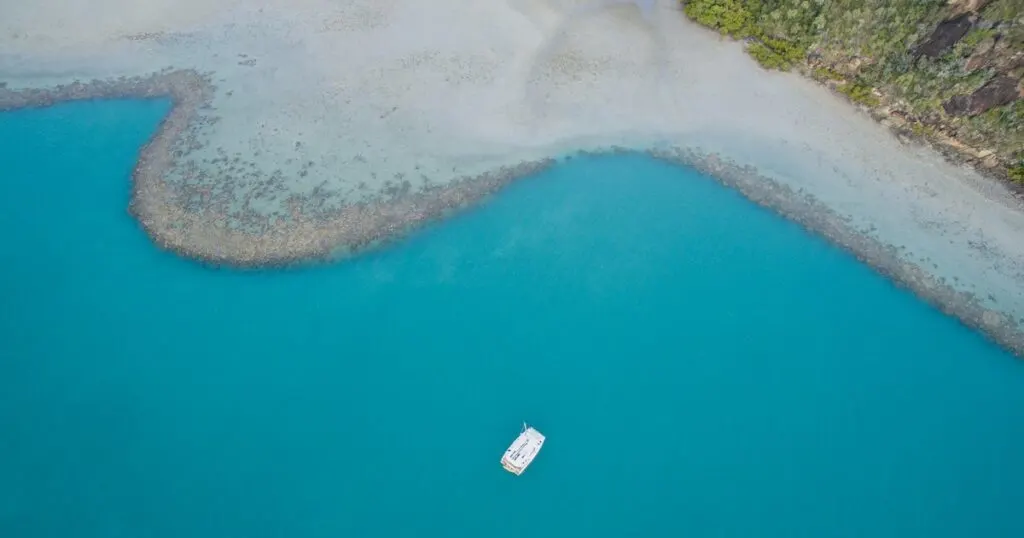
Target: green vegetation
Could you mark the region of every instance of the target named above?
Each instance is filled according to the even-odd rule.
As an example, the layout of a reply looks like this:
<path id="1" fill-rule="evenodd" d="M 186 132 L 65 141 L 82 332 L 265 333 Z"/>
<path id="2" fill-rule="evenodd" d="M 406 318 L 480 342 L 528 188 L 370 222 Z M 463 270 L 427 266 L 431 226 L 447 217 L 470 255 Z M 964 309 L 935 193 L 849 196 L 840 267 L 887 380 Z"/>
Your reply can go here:
<path id="1" fill-rule="evenodd" d="M 837 81 L 842 81 L 845 77 L 833 69 L 822 66 L 816 66 L 812 71 L 812 76 L 816 79 L 822 81 L 832 80 Z"/>
<path id="2" fill-rule="evenodd" d="M 930 126 L 915 122 L 910 127 L 912 133 L 917 136 L 923 138 L 927 138 L 935 135 L 935 129 Z"/>
<path id="3" fill-rule="evenodd" d="M 750 55 L 761 65 L 767 69 L 789 70 L 793 64 L 776 51 L 762 43 L 758 42 L 750 45 L 747 50 Z"/>
<path id="4" fill-rule="evenodd" d="M 873 92 L 873 88 L 860 82 L 854 82 L 841 85 L 837 87 L 837 90 L 843 93 L 854 102 L 865 105 L 869 107 L 874 107 L 880 105 L 880 100 Z"/>
<path id="5" fill-rule="evenodd" d="M 1020 0 L 997 0 L 989 5 L 984 9 L 983 14 L 993 20 L 1010 20 L 1021 17 L 1024 12 L 1024 3 Z"/>
<path id="6" fill-rule="evenodd" d="M 1011 156 L 1011 160 L 1019 160 L 1024 162 L 1024 99 L 1019 99 L 1013 103 L 992 109 L 975 117 L 967 119 L 963 130 L 966 142 L 979 145 L 983 143 L 998 153 Z"/>
<path id="7" fill-rule="evenodd" d="M 970 95 L 997 76 L 1024 77 L 1024 67 L 1014 58 L 1024 50 L 1024 0 L 993 0 L 984 5 L 969 31 L 936 57 L 918 55 L 915 49 L 932 35 L 938 24 L 960 14 L 973 3 L 964 0 L 682 0 L 685 13 L 696 22 L 748 43 L 747 51 L 763 68 L 785 70 L 803 66 L 815 80 L 839 82 L 837 89 L 853 101 L 873 108 L 882 103 L 875 90 L 882 94 L 887 105 L 903 112 L 913 126 L 925 118 L 974 148 L 994 150 L 1004 164 L 1024 162 L 1024 100 L 1019 99 L 1007 105 L 995 107 L 971 117 L 951 117 L 942 106 L 954 97 Z M 1021 175 L 1021 164 L 1006 167 L 1015 178 Z"/>
<path id="8" fill-rule="evenodd" d="M 1024 183 L 1024 158 L 1016 164 L 1010 167 L 1008 171 L 1009 177 L 1014 181 L 1020 183 Z"/>
<path id="9" fill-rule="evenodd" d="M 747 51 L 764 67 L 770 69 L 788 70 L 806 57 L 807 44 L 798 31 L 792 34 L 793 38 L 783 30 L 788 27 L 801 28 L 810 24 L 797 14 L 791 18 L 782 17 L 778 11 L 766 11 L 766 6 L 775 3 L 770 0 L 693 0 L 685 2 L 684 11 L 689 17 L 701 24 L 717 30 L 726 35 L 736 38 L 748 38 L 752 41 Z"/>
<path id="10" fill-rule="evenodd" d="M 997 32 L 991 29 L 973 29 L 961 39 L 957 46 L 960 51 L 971 51 L 978 45 L 986 39 L 997 37 Z"/>
<path id="11" fill-rule="evenodd" d="M 737 38 L 741 38 L 749 36 L 753 30 L 753 16 L 743 5 L 743 0 L 700 0 L 686 3 L 684 9 L 687 16 L 701 24 L 717 30 L 724 34 Z"/>
<path id="12" fill-rule="evenodd" d="M 807 47 L 785 39 L 763 36 L 760 43 L 777 55 L 784 63 L 785 69 L 789 69 L 793 65 L 806 59 L 806 53 Z"/>

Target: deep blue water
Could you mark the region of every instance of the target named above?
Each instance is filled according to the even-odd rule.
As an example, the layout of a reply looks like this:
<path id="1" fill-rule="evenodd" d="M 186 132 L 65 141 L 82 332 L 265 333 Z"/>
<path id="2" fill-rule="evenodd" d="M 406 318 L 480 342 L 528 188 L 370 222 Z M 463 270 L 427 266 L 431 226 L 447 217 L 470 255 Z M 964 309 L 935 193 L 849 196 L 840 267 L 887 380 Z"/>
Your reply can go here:
<path id="1" fill-rule="evenodd" d="M 237 272 L 210 270 L 156 249 L 126 211 L 133 158 L 168 107 L 166 102 L 88 102 L 0 115 L 0 456 L 0 536 L 6 538 L 443 537 L 564 536 L 609 537 L 1024 537 L 1024 364 L 896 287 L 846 255 L 696 173 L 635 156 L 579 158 L 515 185 L 488 203 L 386 249 L 343 264 L 283 272 Z M 498 459 L 526 419 L 549 438 L 534 466 L 518 479 L 502 470 Z"/>

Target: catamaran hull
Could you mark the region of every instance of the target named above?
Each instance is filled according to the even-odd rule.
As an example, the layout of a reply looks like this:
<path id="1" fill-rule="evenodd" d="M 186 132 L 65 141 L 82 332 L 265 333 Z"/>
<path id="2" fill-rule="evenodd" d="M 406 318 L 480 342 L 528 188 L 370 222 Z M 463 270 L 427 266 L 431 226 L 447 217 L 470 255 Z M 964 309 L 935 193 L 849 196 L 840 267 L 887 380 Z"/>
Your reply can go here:
<path id="1" fill-rule="evenodd" d="M 520 434 L 513 442 L 506 451 L 501 460 L 502 466 L 508 471 L 516 475 L 521 475 L 537 456 L 545 441 L 545 436 L 535 429 L 524 424 L 524 429 Z"/>

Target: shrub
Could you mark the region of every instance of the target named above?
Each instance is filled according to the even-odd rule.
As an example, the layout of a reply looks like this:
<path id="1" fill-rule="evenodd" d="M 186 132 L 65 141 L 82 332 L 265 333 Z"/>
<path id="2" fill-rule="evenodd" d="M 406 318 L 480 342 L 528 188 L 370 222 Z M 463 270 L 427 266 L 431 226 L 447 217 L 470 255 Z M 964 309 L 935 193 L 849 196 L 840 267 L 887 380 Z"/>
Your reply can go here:
<path id="1" fill-rule="evenodd" d="M 786 59 L 775 51 L 764 44 L 759 43 L 753 43 L 747 48 L 747 52 L 763 67 L 767 69 L 787 70 L 792 67 L 792 63 L 787 61 Z"/>
<path id="2" fill-rule="evenodd" d="M 1020 183 L 1024 183 L 1024 158 L 1017 163 L 1017 164 L 1010 167 L 1008 171 L 1009 177 L 1014 181 Z"/>
<path id="3" fill-rule="evenodd" d="M 964 51 L 968 52 L 976 47 L 981 42 L 990 37 L 994 37 L 997 33 L 991 29 L 980 29 L 976 28 L 967 33 L 958 44 Z"/>
<path id="4" fill-rule="evenodd" d="M 833 80 L 840 81 L 846 78 L 840 73 L 827 67 L 815 67 L 812 73 L 814 78 L 821 80 Z"/>
<path id="5" fill-rule="evenodd" d="M 927 138 L 935 135 L 936 133 L 934 128 L 930 126 L 916 122 L 911 125 L 911 132 L 915 135 L 922 138 Z"/>
<path id="6" fill-rule="evenodd" d="M 970 143 L 992 149 L 1004 155 L 1014 155 L 1024 147 L 1024 99 L 1019 99 L 1013 103 L 992 109 L 980 115 L 966 119 L 962 126 L 961 132 Z"/>
<path id="7" fill-rule="evenodd" d="M 879 106 L 880 100 L 873 92 L 874 87 L 885 94 L 887 102 L 900 102 L 911 117 L 932 117 L 955 125 L 946 125 L 959 141 L 971 146 L 994 150 L 1003 162 L 1014 162 L 1012 175 L 1017 182 L 1024 171 L 1019 152 L 1024 146 L 1024 98 L 977 116 L 953 119 L 946 116 L 941 104 L 955 96 L 972 94 L 994 75 L 991 67 L 966 71 L 964 59 L 977 51 L 980 44 L 999 35 L 996 55 L 1005 61 L 1024 51 L 1024 21 L 1021 17 L 1022 0 L 992 0 L 981 10 L 980 17 L 985 23 L 976 26 L 948 51 L 937 58 L 920 57 L 915 52 L 917 47 L 931 35 L 938 24 L 949 16 L 948 0 L 682 0 L 687 17 L 730 37 L 749 40 L 748 53 L 764 68 L 786 70 L 805 61 L 807 51 L 813 48 L 822 65 L 835 65 L 838 72 L 826 67 L 815 67 L 812 74 L 817 80 L 838 80 L 838 89 L 854 102 L 871 107 Z"/>
<path id="8" fill-rule="evenodd" d="M 853 101 L 871 107 L 879 106 L 880 100 L 874 95 L 871 87 L 859 82 L 842 84 L 837 89 L 846 95 Z"/>
<path id="9" fill-rule="evenodd" d="M 803 61 L 806 57 L 806 48 L 795 42 L 783 39 L 768 37 L 762 39 L 764 44 L 770 48 L 787 62 L 793 64 Z"/>
<path id="10" fill-rule="evenodd" d="M 737 38 L 741 38 L 752 35 L 754 19 L 752 14 L 743 6 L 739 0 L 692 0 L 686 3 L 684 10 L 687 15 L 696 22 L 719 31 L 727 35 Z"/>

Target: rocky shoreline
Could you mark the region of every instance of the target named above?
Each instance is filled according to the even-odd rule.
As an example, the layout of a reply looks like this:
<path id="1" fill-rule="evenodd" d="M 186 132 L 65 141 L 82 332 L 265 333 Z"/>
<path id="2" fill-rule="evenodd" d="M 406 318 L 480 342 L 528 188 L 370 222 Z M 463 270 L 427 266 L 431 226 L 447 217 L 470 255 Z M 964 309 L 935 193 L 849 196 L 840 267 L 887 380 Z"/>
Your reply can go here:
<path id="1" fill-rule="evenodd" d="M 380 196 L 372 201 L 346 204 L 327 210 L 308 210 L 303 200 L 290 199 L 291 215 L 285 219 L 228 211 L 223 200 L 197 206 L 186 201 L 195 198 L 186 185 L 168 181 L 166 176 L 186 148 L 196 145 L 194 123 L 216 120 L 199 112 L 209 106 L 215 87 L 209 76 L 192 70 L 165 70 L 150 76 L 71 84 L 50 89 L 13 90 L 0 87 L 0 110 L 49 106 L 63 101 L 108 98 L 171 98 L 173 106 L 149 142 L 141 150 L 132 177 L 132 192 L 129 210 L 159 247 L 205 264 L 238 268 L 266 268 L 337 259 L 388 242 L 417 227 L 479 202 L 517 179 L 535 174 L 556 163 L 554 159 L 526 162 L 475 177 Z M 973 294 L 960 291 L 904 259 L 897 249 L 865 235 L 820 201 L 761 174 L 758 170 L 697 149 L 648 149 L 650 156 L 676 164 L 693 167 L 743 194 L 746 198 L 795 222 L 844 249 L 942 311 L 989 336 L 993 340 L 1024 359 L 1024 333 L 1016 321 L 983 305 Z M 609 152 L 635 150 L 610 147 Z"/>
<path id="2" fill-rule="evenodd" d="M 969 167 L 983 176 L 1000 181 L 1020 199 L 1024 191 L 1024 140 L 1021 136 L 1024 92 L 1024 21 L 1019 0 L 953 0 L 925 5 L 908 0 L 894 0 L 885 6 L 859 2 L 843 5 L 785 0 L 769 4 L 745 0 L 681 0 L 687 16 L 699 24 L 744 43 L 746 52 L 766 70 L 795 71 L 822 85 L 862 109 L 906 143 L 921 143 L 942 154 L 950 163 Z"/>
<path id="3" fill-rule="evenodd" d="M 893 99 L 876 89 L 872 90 L 881 103 L 874 107 L 858 101 L 837 89 L 845 81 L 841 79 L 818 79 L 813 73 L 814 65 L 809 64 L 798 70 L 801 75 L 817 82 L 834 93 L 837 97 L 847 100 L 852 106 L 857 107 L 869 115 L 872 119 L 888 129 L 903 144 L 922 144 L 940 154 L 951 164 L 968 167 L 984 177 L 1000 182 L 1020 200 L 1024 200 L 1024 183 L 1014 180 L 1009 173 L 1010 161 L 1001 160 L 993 150 L 975 147 L 945 132 L 951 128 L 941 120 L 933 120 L 928 123 L 904 111 L 902 107 L 893 104 Z"/>

